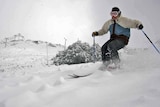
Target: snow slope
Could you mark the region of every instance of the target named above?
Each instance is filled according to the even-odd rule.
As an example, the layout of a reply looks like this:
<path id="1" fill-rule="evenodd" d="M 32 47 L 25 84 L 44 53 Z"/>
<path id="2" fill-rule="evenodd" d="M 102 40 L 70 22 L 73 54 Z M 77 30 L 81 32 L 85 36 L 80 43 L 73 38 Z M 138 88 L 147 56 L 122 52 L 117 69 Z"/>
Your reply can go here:
<path id="1" fill-rule="evenodd" d="M 63 47 L 59 45 L 51 46 L 47 46 L 45 42 L 39 43 L 34 43 L 34 41 L 28 40 L 26 41 L 16 41 L 8 42 L 7 45 L 6 49 L 5 46 L 2 42 L 0 45 L 0 56 L 1 54 L 0 61 L 1 69 L 5 69 L 5 71 L 16 71 L 25 68 L 32 68 L 34 66 L 39 66 L 39 64 L 44 65 L 44 67 L 47 63 L 47 59 L 49 60 L 55 56 L 58 51 L 60 51 L 64 49 Z"/>
<path id="2" fill-rule="evenodd" d="M 160 78 L 160 58 L 159 54 L 147 49 L 125 49 L 120 51 L 120 56 L 122 60 L 121 68 L 113 71 L 101 71 L 97 69 L 101 64 L 101 62 L 84 64 L 56 66 L 52 65 L 48 66 L 46 65 L 45 48 L 44 46 L 30 44 L 22 42 L 20 45 L 9 46 L 5 48 L 1 45 L 0 58 L 0 107 L 152 107 L 160 107 L 160 84 L 159 86 Z M 81 75 L 91 72 L 94 72 L 94 74 L 90 76 L 76 79 L 72 79 L 67 75 L 73 73 Z M 48 49 L 53 51 L 50 54 L 51 56 L 56 54 L 60 48 L 52 48 Z"/>

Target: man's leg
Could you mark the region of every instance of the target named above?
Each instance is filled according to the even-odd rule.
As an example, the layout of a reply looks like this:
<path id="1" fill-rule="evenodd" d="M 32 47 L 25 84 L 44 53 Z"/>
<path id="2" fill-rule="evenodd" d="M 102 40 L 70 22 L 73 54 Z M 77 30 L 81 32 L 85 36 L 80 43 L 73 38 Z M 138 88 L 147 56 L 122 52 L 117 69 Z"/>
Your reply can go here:
<path id="1" fill-rule="evenodd" d="M 119 57 L 118 50 L 122 49 L 125 45 L 126 44 L 122 41 L 117 39 L 112 41 L 108 44 L 108 50 L 112 51 L 111 52 L 111 58 L 114 64 L 115 63 L 119 63 L 120 61 Z"/>
<path id="2" fill-rule="evenodd" d="M 108 40 L 102 47 L 101 49 L 102 55 L 102 61 L 106 61 L 110 60 L 111 56 L 110 52 L 109 51 L 111 50 L 108 50 L 108 46 L 111 41 L 112 40 Z M 107 54 L 108 54 L 108 55 L 107 56 Z"/>
<path id="3" fill-rule="evenodd" d="M 109 40 L 102 46 L 101 50 L 102 54 L 102 60 L 104 65 L 108 66 L 109 65 L 111 61 L 110 62 L 111 58 L 111 53 L 109 49 L 108 51 L 108 47 L 109 43 L 113 40 Z"/>

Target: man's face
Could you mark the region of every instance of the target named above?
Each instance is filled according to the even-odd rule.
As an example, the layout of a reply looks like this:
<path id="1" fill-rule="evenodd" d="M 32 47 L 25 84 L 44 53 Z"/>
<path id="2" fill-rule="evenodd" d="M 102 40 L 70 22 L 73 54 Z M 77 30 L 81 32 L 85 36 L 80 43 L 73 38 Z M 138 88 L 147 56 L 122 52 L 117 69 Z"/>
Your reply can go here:
<path id="1" fill-rule="evenodd" d="M 119 15 L 120 12 L 114 11 L 113 10 L 110 14 L 113 20 L 117 19 Z"/>

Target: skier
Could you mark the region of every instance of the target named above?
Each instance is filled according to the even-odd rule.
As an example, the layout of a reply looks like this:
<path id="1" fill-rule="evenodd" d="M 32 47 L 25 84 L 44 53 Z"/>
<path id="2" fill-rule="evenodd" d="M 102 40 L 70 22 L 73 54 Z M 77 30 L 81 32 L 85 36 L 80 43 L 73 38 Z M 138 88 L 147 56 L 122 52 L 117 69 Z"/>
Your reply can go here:
<path id="1" fill-rule="evenodd" d="M 98 36 L 106 34 L 109 30 L 110 34 L 110 39 L 101 47 L 102 55 L 102 59 L 103 63 L 106 67 L 112 62 L 117 66 L 119 65 L 120 61 L 118 51 L 119 50 L 126 46 L 128 44 L 130 36 L 130 28 L 137 28 L 141 30 L 143 29 L 143 26 L 141 22 L 137 20 L 130 19 L 121 15 L 121 12 L 119 8 L 117 7 L 113 7 L 110 14 L 112 18 L 105 23 L 102 28 L 98 31 L 93 32 L 92 34 L 93 38 L 94 36 Z"/>

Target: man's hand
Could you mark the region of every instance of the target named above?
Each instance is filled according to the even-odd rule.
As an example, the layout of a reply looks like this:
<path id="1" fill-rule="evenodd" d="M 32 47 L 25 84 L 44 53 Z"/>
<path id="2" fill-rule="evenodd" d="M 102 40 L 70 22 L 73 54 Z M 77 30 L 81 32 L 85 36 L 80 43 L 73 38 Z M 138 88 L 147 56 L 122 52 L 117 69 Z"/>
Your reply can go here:
<path id="1" fill-rule="evenodd" d="M 138 27 L 139 30 L 142 30 L 143 29 L 143 25 L 141 23 Z"/>
<path id="2" fill-rule="evenodd" d="M 98 36 L 98 32 L 96 31 L 92 33 L 92 37 L 97 36 Z"/>

